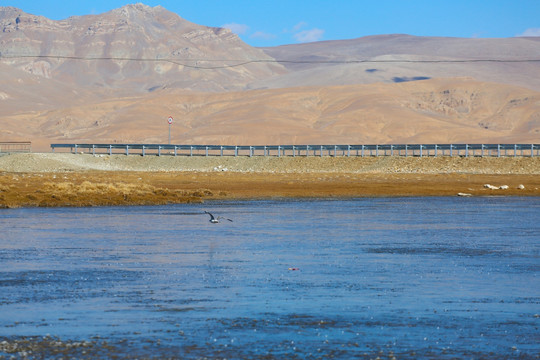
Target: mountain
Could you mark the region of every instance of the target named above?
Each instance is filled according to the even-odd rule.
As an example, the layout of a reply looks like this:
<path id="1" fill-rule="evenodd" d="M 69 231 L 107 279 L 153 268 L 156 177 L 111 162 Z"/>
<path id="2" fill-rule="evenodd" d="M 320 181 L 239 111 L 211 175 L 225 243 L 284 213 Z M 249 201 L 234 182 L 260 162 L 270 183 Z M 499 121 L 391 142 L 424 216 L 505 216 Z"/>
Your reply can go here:
<path id="1" fill-rule="evenodd" d="M 0 8 L 0 40 L 2 60 L 17 68 L 48 78 L 52 78 L 79 87 L 95 87 L 118 88 L 140 91 L 151 91 L 159 88 L 176 87 L 201 91 L 223 91 L 243 88 L 247 82 L 285 72 L 281 65 L 274 63 L 256 63 L 233 67 L 229 66 L 255 59 L 272 60 L 263 51 L 247 45 L 228 29 L 200 26 L 187 21 L 159 6 L 151 7 L 141 4 L 135 4 L 122 7 L 103 14 L 74 17 L 59 21 L 50 20 L 40 16 L 31 15 L 12 7 Z"/>
<path id="2" fill-rule="evenodd" d="M 326 86 L 386 82 L 390 83 L 446 77 L 473 77 L 478 80 L 523 86 L 540 92 L 540 37 L 524 37 L 501 39 L 480 39 L 421 37 L 399 34 L 371 36 L 354 39 L 287 45 L 270 48 L 254 48 L 244 43 L 228 29 L 207 27 L 192 23 L 160 6 L 152 7 L 141 4 L 133 4 L 98 15 L 77 16 L 58 21 L 26 13 L 13 7 L 0 7 L 0 61 L 27 72 L 82 87 L 108 88 L 142 92 L 165 88 L 179 88 L 200 91 L 231 91 L 262 88 L 285 88 L 299 86 Z"/>
<path id="3" fill-rule="evenodd" d="M 478 80 L 521 86 L 540 91 L 540 37 L 523 37 L 496 39 L 421 37 L 400 34 L 371 36 L 356 39 L 318 42 L 302 44 L 287 45 L 262 49 L 270 56 L 276 59 L 285 59 L 281 63 L 289 70 L 288 74 L 272 79 L 267 79 L 251 84 L 253 88 L 262 87 L 277 88 L 281 87 L 314 85 L 315 86 L 359 84 L 382 82 L 394 83 L 445 77 L 473 77 Z"/>
<path id="4" fill-rule="evenodd" d="M 0 141 L 32 140 L 34 150 L 47 151 L 51 142 L 105 142 L 166 143 L 169 116 L 173 115 L 172 142 L 189 144 L 266 144 L 375 143 L 540 142 L 540 38 L 472 39 L 381 35 L 352 39 L 280 46 L 272 48 L 252 48 L 228 30 L 193 24 L 159 6 L 134 4 L 102 14 L 81 16 L 55 21 L 10 7 L 0 7 Z"/>

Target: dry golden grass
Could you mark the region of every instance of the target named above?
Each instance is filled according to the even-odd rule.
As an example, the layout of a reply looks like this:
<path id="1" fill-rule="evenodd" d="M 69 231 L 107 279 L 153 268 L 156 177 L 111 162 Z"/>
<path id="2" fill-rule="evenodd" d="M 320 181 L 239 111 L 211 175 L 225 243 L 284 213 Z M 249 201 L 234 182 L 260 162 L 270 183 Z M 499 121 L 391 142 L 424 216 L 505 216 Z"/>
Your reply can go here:
<path id="1" fill-rule="evenodd" d="M 161 190 L 147 184 L 114 183 L 93 183 L 89 181 L 84 181 L 80 184 L 69 182 L 61 182 L 57 183 L 51 182 L 44 183 L 44 191 L 51 192 L 59 192 L 69 196 L 95 195 L 96 196 L 109 194 L 136 195 L 141 196 L 156 192 Z"/>
<path id="2" fill-rule="evenodd" d="M 433 174 L 411 173 L 273 173 L 205 172 L 131 172 L 90 171 L 86 172 L 46 173 L 0 173 L 0 208 L 47 206 L 86 206 L 151 205 L 196 202 L 212 199 L 254 199 L 275 198 L 395 196 L 455 196 L 459 193 L 466 193 L 475 196 L 540 196 L 540 176 L 533 174 L 481 174 L 459 173 Z M 498 186 L 508 185 L 508 190 L 491 190 L 484 187 L 486 183 Z M 519 185 L 525 185 L 522 190 Z"/>
<path id="3" fill-rule="evenodd" d="M 201 202 L 203 197 L 213 196 L 209 190 L 193 190 L 189 191 L 178 189 L 169 189 L 148 184 L 138 180 L 134 182 L 121 182 L 115 181 L 116 176 L 109 174 L 110 182 L 102 181 L 101 176 L 85 174 L 82 176 L 74 174 L 69 174 L 70 181 L 59 179 L 54 175 L 33 174 L 11 175 L 0 175 L 0 207 L 6 208 L 44 206 L 95 206 L 118 205 L 143 205 L 192 202 Z M 50 181 L 41 181 L 47 177 Z M 82 178 L 91 180 L 80 180 Z"/>

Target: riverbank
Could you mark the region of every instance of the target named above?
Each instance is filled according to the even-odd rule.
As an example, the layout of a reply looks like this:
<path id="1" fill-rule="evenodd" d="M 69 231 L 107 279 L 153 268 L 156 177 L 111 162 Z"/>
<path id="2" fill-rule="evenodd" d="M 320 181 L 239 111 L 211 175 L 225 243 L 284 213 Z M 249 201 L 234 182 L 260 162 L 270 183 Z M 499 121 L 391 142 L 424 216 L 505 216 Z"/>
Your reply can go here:
<path id="1" fill-rule="evenodd" d="M 216 199 L 257 199 L 287 197 L 295 198 L 393 196 L 489 196 L 495 195 L 516 196 L 540 196 L 540 158 L 481 158 L 439 157 L 435 158 L 373 157 L 368 158 L 354 157 L 281 157 L 205 157 L 141 156 L 35 153 L 0 156 L 0 207 L 71 206 L 142 205 L 194 202 Z"/>

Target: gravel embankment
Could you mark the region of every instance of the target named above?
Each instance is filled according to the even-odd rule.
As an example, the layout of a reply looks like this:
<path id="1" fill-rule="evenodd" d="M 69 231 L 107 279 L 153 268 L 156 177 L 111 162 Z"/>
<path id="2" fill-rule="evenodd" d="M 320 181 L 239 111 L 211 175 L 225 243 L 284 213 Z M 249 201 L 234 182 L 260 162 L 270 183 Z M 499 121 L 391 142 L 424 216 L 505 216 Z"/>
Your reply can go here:
<path id="1" fill-rule="evenodd" d="M 418 173 L 429 174 L 454 173 L 477 174 L 540 174 L 540 157 L 510 157 L 506 158 L 454 157 L 406 157 L 321 157 L 249 157 L 245 156 L 239 157 L 172 156 L 108 155 L 101 155 L 58 153 L 24 153 L 0 156 L 0 172 L 64 172 L 93 170 L 98 171 L 121 171 L 176 172 L 186 171 L 219 172 L 315 173 L 320 172 L 347 173 Z"/>

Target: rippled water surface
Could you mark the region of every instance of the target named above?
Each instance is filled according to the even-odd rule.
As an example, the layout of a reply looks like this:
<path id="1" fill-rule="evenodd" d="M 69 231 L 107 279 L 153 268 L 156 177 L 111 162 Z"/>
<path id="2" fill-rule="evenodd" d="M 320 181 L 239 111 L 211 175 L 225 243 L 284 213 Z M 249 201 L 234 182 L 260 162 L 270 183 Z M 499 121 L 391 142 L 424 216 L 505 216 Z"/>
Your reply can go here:
<path id="1" fill-rule="evenodd" d="M 219 202 L 151 207 L 18 209 L 0 210 L 0 341 L 36 343 L 53 338 L 33 353 L 54 357 L 58 347 L 88 344 L 88 351 L 76 353 L 80 356 L 211 358 L 366 358 L 380 356 L 401 358 L 534 358 L 540 356 L 540 201 L 536 198 L 442 198 L 384 198 L 341 200 Z M 235 220 L 211 225 L 204 209 Z M 0 357 L 21 354 L 1 347 Z"/>

